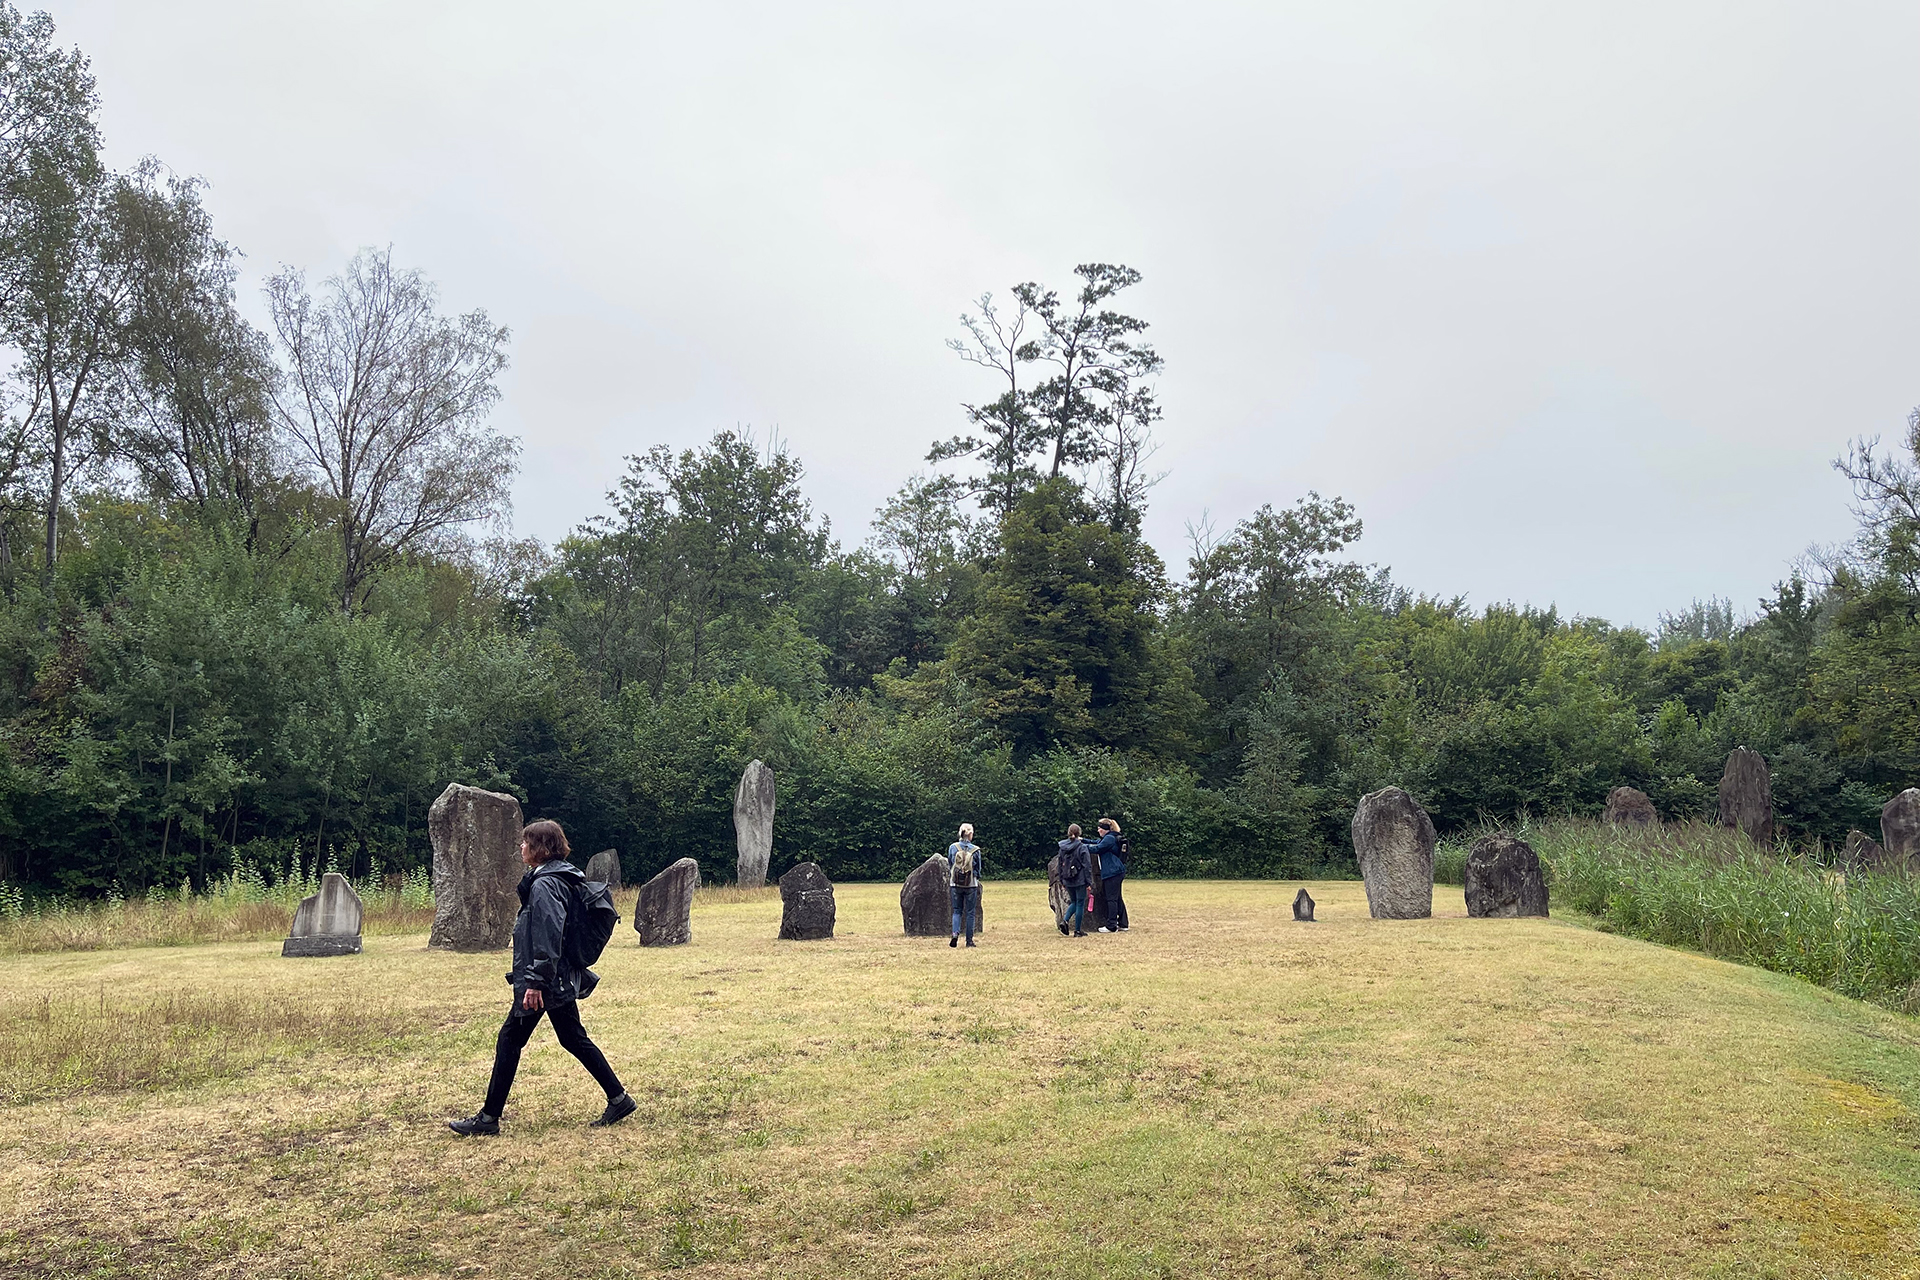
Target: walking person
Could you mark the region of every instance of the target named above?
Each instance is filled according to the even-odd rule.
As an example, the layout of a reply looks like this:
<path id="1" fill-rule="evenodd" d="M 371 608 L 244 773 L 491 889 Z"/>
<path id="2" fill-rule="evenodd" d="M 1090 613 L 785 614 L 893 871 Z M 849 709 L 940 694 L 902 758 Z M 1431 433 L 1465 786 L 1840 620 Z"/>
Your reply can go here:
<path id="1" fill-rule="evenodd" d="M 1063 839 L 1058 844 L 1058 871 L 1061 887 L 1067 899 L 1066 909 L 1058 923 L 1061 934 L 1076 937 L 1086 937 L 1084 928 L 1089 890 L 1093 876 L 1090 851 L 1077 824 L 1070 824 Z"/>
<path id="2" fill-rule="evenodd" d="M 975 947 L 974 934 L 978 914 L 982 873 L 981 850 L 973 842 L 974 829 L 971 823 L 962 823 L 958 830 L 958 838 L 948 849 L 950 900 L 952 915 L 950 947 L 957 947 L 963 929 L 967 947 Z"/>
<path id="3" fill-rule="evenodd" d="M 569 913 L 577 909 L 576 887 L 584 883 L 584 875 L 567 860 L 571 849 L 559 823 L 540 819 L 524 827 L 519 857 L 528 868 L 516 888 L 521 906 L 513 928 L 512 971 L 506 976 L 515 998 L 497 1038 L 494 1064 L 486 1098 L 476 1115 L 447 1123 L 460 1136 L 495 1135 L 523 1051 L 543 1013 L 551 1022 L 561 1046 L 577 1058 L 606 1093 L 606 1108 L 591 1127 L 613 1126 L 637 1109 L 605 1058 L 582 1026 L 576 1002 L 589 996 L 600 979 L 591 969 L 574 965 L 567 958 L 565 945 Z"/>
<path id="4" fill-rule="evenodd" d="M 1096 823 L 1101 835 L 1091 851 L 1098 859 L 1101 882 L 1101 895 L 1105 909 L 1105 920 L 1098 930 L 1102 933 L 1127 931 L 1129 927 L 1128 915 L 1122 894 L 1122 883 L 1127 871 L 1127 858 L 1130 851 L 1118 823 L 1111 818 L 1103 817 Z"/>

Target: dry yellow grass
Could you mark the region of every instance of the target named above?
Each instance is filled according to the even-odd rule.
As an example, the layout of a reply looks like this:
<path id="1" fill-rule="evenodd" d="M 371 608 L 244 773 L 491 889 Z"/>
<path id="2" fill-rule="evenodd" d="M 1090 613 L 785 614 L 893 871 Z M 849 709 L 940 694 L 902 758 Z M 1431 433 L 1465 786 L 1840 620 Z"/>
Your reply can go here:
<path id="1" fill-rule="evenodd" d="M 544 1030 L 534 1038 L 501 1139 L 460 1142 L 439 1123 L 476 1105 L 505 994 L 502 957 L 426 952 L 421 934 L 369 938 L 361 957 L 283 961 L 272 943 L 5 957 L 8 1035 L 35 1036 L 29 1001 L 48 1000 L 48 1027 L 84 1021 L 81 1005 L 154 1011 L 188 995 L 238 1046 L 186 1074 L 18 1088 L 0 1139 L 0 1274 L 11 1276 L 479 1277 L 726 1276 L 1170 1276 L 1831 1277 L 1920 1275 L 1920 1024 L 1789 979 L 1550 921 L 1467 921 L 1455 890 L 1438 890 L 1443 917 L 1424 922 L 1368 922 L 1358 884 L 1314 885 L 1324 920 L 1297 926 L 1287 916 L 1295 885 L 1138 882 L 1127 893 L 1138 923 L 1128 935 L 1068 941 L 1051 929 L 1040 884 L 990 884 L 982 948 L 902 938 L 893 886 L 843 886 L 836 941 L 778 943 L 772 896 L 702 897 L 691 947 L 642 951 L 619 935 L 585 1019 L 642 1105 L 637 1117 L 611 1132 L 583 1127 L 599 1106 L 590 1082 Z"/>

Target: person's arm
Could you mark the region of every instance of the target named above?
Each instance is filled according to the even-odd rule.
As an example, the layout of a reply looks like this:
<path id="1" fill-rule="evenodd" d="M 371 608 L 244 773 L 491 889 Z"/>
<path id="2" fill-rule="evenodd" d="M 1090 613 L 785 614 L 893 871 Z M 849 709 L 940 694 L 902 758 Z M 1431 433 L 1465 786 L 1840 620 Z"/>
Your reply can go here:
<path id="1" fill-rule="evenodd" d="M 558 982 L 563 962 L 564 932 L 568 891 L 559 876 L 536 876 L 530 895 L 528 941 L 528 991 L 530 996 L 551 988 Z M 525 1006 L 531 1009 L 542 1007 L 537 998 Z"/>

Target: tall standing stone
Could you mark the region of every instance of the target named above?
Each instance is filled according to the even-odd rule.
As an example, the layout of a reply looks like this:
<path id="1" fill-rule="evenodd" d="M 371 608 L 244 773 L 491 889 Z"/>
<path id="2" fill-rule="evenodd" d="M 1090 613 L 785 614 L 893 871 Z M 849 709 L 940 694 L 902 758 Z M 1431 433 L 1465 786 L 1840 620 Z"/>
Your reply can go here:
<path id="1" fill-rule="evenodd" d="M 283 943 L 283 956 L 309 957 L 353 954 L 361 952 L 362 901 L 343 875 L 330 872 L 324 875 L 318 892 L 303 898 L 296 910 L 288 938 Z"/>
<path id="2" fill-rule="evenodd" d="M 1920 869 L 1920 789 L 1908 788 L 1892 798 L 1883 808 L 1881 816 L 1881 842 L 1889 863 L 1909 869 Z"/>
<path id="3" fill-rule="evenodd" d="M 782 901 L 782 919 L 778 938 L 791 940 L 823 940 L 832 938 L 836 916 L 836 906 L 832 884 L 817 864 L 809 862 L 796 865 L 778 880 Z"/>
<path id="4" fill-rule="evenodd" d="M 1643 792 L 1633 787 L 1617 786 L 1608 793 L 1602 818 L 1607 824 L 1617 826 L 1655 826 L 1659 824 L 1658 813 L 1650 798 Z"/>
<path id="5" fill-rule="evenodd" d="M 666 946 L 687 944 L 691 941 L 690 913 L 694 894 L 700 883 L 699 865 L 693 858 L 683 857 L 643 884 L 638 892 L 634 922 L 641 946 Z"/>
<path id="6" fill-rule="evenodd" d="M 512 796 L 451 783 L 429 810 L 428 825 L 433 851 L 432 879 L 436 913 L 428 943 L 429 947 L 468 951 L 500 949 L 510 945 L 513 923 L 518 911 L 516 887 L 524 869 L 518 853 L 524 823 L 518 801 Z"/>
<path id="7" fill-rule="evenodd" d="M 622 889 L 621 865 L 618 853 L 613 849 L 607 849 L 595 854 L 589 859 L 584 873 L 587 880 L 605 883 L 611 892 Z"/>
<path id="8" fill-rule="evenodd" d="M 1064 923 L 1072 895 L 1062 883 L 1060 872 L 1060 855 L 1056 854 L 1049 860 L 1047 869 L 1048 879 L 1048 901 L 1056 923 Z"/>
<path id="9" fill-rule="evenodd" d="M 776 797 L 773 771 L 759 759 L 753 759 L 745 769 L 736 790 L 733 814 L 738 855 L 737 866 L 737 884 L 743 888 L 758 888 L 764 886 L 770 860 Z"/>
<path id="10" fill-rule="evenodd" d="M 1464 871 L 1465 898 L 1469 917 L 1548 916 L 1548 897 L 1541 866 L 1535 851 L 1524 841 L 1502 832 L 1478 838 L 1470 848 Z"/>
<path id="11" fill-rule="evenodd" d="M 1763 756 L 1743 746 L 1734 749 L 1728 757 L 1718 789 L 1718 811 L 1720 825 L 1741 831 L 1755 844 L 1770 845 L 1773 838 L 1774 823 L 1769 769 Z"/>
<path id="12" fill-rule="evenodd" d="M 1315 902 L 1304 887 L 1299 890 L 1293 903 L 1293 920 L 1304 922 L 1313 922 L 1315 918 L 1314 914 Z"/>
<path id="13" fill-rule="evenodd" d="M 910 873 L 903 885 L 900 897 L 904 933 L 911 937 L 947 937 L 951 923 L 951 906 L 949 894 L 949 864 L 943 856 L 933 855 Z"/>
<path id="14" fill-rule="evenodd" d="M 1352 823 L 1352 836 L 1372 915 L 1375 919 L 1414 919 L 1431 917 L 1433 859 L 1437 833 L 1426 811 L 1403 789 L 1391 786 L 1362 797 Z"/>

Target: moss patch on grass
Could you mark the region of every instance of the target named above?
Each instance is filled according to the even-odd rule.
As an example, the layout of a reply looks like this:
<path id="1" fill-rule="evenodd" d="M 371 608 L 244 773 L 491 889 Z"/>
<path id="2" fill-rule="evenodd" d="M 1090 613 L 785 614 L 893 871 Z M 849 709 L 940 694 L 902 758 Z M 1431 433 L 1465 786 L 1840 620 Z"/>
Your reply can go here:
<path id="1" fill-rule="evenodd" d="M 587 1076 L 541 1030 L 529 1049 L 501 1140 L 460 1142 L 439 1123 L 477 1104 L 505 997 L 504 956 L 428 952 L 419 934 L 369 938 L 362 956 L 294 962 L 267 943 L 17 957 L 4 961 L 16 1000 L 47 1000 L 52 1024 L 101 999 L 149 1012 L 187 994 L 226 1010 L 299 1008 L 315 1019 L 208 1032 L 252 1048 L 191 1081 L 138 1071 L 8 1105 L 0 1145 L 0 1272 L 10 1275 L 873 1276 L 1912 1276 L 1920 1214 L 1920 1023 L 1780 976 L 1552 921 L 1475 921 L 1443 890 L 1433 921 L 1368 921 L 1359 884 L 1314 883 L 1321 921 L 1295 925 L 1287 906 L 1298 885 L 1142 881 L 1129 886 L 1130 933 L 1070 941 L 1053 930 L 1039 883 L 989 885 L 988 928 L 975 951 L 901 936 L 896 886 L 841 886 L 839 937 L 826 943 L 779 943 L 774 895 L 702 895 L 690 947 L 644 950 L 618 934 L 584 1018 L 642 1108 L 617 1130 L 586 1129 L 599 1104 Z"/>

